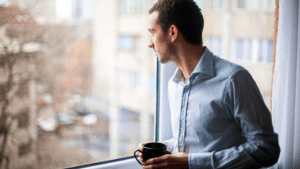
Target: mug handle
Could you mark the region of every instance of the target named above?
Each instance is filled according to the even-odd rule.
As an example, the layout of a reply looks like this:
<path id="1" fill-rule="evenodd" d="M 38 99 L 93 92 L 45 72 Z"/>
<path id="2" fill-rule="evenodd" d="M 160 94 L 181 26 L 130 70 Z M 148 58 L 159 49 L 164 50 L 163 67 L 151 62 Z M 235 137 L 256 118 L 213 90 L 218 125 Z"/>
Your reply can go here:
<path id="1" fill-rule="evenodd" d="M 138 151 L 142 153 L 138 148 L 137 150 L 135 150 L 134 155 L 135 159 L 140 163 L 141 166 L 142 164 L 140 161 L 140 159 L 139 161 L 136 155 L 136 152 L 138 152 Z"/>

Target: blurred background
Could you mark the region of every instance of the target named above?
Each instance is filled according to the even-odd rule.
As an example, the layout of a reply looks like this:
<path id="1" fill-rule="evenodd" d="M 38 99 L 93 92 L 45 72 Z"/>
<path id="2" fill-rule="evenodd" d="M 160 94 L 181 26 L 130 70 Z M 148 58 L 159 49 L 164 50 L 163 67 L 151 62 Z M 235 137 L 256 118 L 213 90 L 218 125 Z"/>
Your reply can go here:
<path id="1" fill-rule="evenodd" d="M 157 0 L 0 0 L 0 168 L 6 169 L 33 168 L 60 168 L 77 166 L 132 156 L 139 142 L 154 141 L 154 122 L 156 107 L 156 67 L 157 59 L 153 52 L 148 46 L 150 35 L 148 31 L 148 11 Z M 266 104 L 270 109 L 271 97 L 271 88 L 273 61 L 273 43 L 275 0 L 195 0 L 201 9 L 205 20 L 203 36 L 204 43 L 214 54 L 243 66 L 248 69 L 258 85 Z"/>

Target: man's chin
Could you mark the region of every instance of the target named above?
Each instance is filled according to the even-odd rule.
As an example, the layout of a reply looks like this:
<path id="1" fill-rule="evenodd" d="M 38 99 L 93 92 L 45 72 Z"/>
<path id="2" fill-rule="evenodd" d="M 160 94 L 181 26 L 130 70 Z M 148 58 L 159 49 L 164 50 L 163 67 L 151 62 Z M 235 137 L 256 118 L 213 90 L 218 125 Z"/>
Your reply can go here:
<path id="1" fill-rule="evenodd" d="M 159 63 L 164 64 L 171 62 L 171 60 L 163 60 L 159 59 Z"/>

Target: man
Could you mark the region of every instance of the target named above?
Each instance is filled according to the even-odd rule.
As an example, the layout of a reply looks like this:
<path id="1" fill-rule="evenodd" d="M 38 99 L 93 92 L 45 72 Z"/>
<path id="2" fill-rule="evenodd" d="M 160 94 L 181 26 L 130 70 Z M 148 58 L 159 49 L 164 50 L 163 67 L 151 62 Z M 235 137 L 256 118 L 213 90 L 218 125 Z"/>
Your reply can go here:
<path id="1" fill-rule="evenodd" d="M 197 168 L 205 169 L 228 168 L 256 168 L 272 166 L 277 162 L 280 152 L 277 135 L 273 129 L 270 112 L 266 106 L 256 84 L 249 73 L 242 67 L 220 58 L 212 54 L 202 43 L 202 34 L 204 22 L 203 17 L 199 8 L 192 0 L 159 0 L 150 10 L 149 25 L 149 29 L 151 36 L 149 47 L 153 48 L 160 63 L 174 62 L 177 67 L 178 67 L 174 75 L 169 81 L 168 88 L 173 138 L 164 142 L 170 150 L 166 155 L 144 161 L 142 152 L 139 155 L 142 161 L 144 169 L 153 168 L 188 168 L 193 169 Z M 143 151 L 142 144 L 138 148 Z"/>

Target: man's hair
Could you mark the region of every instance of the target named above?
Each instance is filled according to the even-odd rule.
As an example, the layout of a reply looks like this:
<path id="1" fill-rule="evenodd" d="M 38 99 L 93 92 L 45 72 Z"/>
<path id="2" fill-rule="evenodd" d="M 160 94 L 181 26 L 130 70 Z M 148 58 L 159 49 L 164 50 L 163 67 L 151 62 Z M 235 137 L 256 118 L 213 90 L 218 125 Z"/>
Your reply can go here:
<path id="1" fill-rule="evenodd" d="M 172 24 L 176 25 L 179 30 L 183 35 L 186 40 L 190 43 L 195 44 L 203 44 L 202 38 L 202 34 L 204 25 L 204 21 L 203 16 L 200 9 L 193 0 L 159 0 L 159 1 L 155 3 L 153 7 L 149 10 L 149 14 L 150 14 L 155 11 L 158 11 L 158 22 L 160 25 L 165 34 Z"/>

